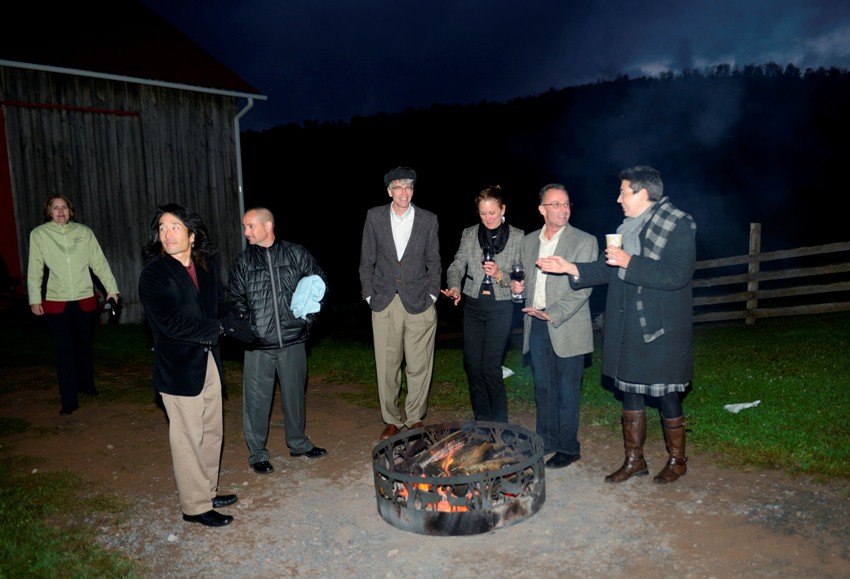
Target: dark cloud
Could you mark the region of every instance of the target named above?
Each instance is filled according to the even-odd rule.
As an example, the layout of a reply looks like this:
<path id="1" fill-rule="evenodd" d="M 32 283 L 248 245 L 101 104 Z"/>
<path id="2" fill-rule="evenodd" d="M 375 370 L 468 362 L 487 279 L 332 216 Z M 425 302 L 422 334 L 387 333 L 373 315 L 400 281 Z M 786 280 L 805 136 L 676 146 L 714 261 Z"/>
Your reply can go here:
<path id="1" fill-rule="evenodd" d="M 281 2 L 275 0 L 209 1 L 144 0 L 150 6 L 269 97 L 268 102 L 258 103 L 243 121 L 243 127 L 256 129 L 303 120 L 346 120 L 354 116 L 398 111 L 439 102 L 445 104 L 500 101 L 627 74 L 633 76 L 723 64 L 742 65 L 773 61 L 783 66 L 791 61 L 802 70 L 824 66 L 850 67 L 850 4 L 844 0 L 779 1 L 775 0 L 718 0 L 698 3 L 673 0 L 607 0 L 567 2 L 536 0 L 447 1 L 436 3 L 417 1 L 340 0 Z"/>

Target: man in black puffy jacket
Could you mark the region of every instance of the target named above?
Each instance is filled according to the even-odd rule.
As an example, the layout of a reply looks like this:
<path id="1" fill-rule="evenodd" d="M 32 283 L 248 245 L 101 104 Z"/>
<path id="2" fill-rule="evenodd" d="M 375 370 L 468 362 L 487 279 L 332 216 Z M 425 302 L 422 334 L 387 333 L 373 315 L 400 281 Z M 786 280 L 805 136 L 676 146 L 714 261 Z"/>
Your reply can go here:
<path id="1" fill-rule="evenodd" d="M 316 458 L 327 454 L 325 449 L 315 446 L 305 434 L 306 415 L 305 398 L 307 370 L 305 345 L 310 328 L 323 304 L 327 278 L 313 257 L 303 246 L 277 239 L 274 232 L 274 217 L 268 209 L 260 207 L 247 211 L 243 218 L 244 233 L 250 246 L 236 258 L 229 276 L 229 296 L 238 312 L 249 317 L 255 338 L 245 351 L 243 385 L 243 415 L 245 440 L 250 451 L 249 462 L 256 473 L 267 474 L 274 470 L 266 447 L 276 373 L 280 383 L 281 402 L 284 412 L 285 439 L 291 455 Z"/>

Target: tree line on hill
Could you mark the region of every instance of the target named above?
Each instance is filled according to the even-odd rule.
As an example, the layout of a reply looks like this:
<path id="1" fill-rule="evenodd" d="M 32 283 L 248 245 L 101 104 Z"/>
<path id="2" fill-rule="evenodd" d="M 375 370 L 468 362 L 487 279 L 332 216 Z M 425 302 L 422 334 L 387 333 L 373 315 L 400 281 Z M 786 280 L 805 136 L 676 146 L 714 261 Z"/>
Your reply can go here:
<path id="1" fill-rule="evenodd" d="M 574 203 L 571 224 L 600 238 L 623 221 L 617 201 L 619 169 L 643 163 L 660 169 L 670 199 L 697 220 L 698 260 L 747 253 L 749 222 L 763 223 L 763 251 L 847 240 L 843 211 L 844 168 L 850 158 L 850 73 L 836 68 L 800 71 L 795 66 L 771 64 L 737 67 L 728 65 L 641 78 L 619 77 L 613 80 L 555 90 L 502 103 L 484 101 L 466 105 L 442 105 L 351 119 L 346 122 L 311 122 L 287 125 L 241 135 L 246 205 L 266 205 L 275 212 L 278 236 L 306 245 L 327 271 L 338 303 L 359 300 L 358 263 L 363 222 L 367 208 L 390 202 L 382 178 L 387 170 L 403 164 L 415 168 L 419 175 L 413 202 L 438 214 L 444 270 L 456 251 L 462 229 L 479 222 L 473 199 L 480 190 L 490 185 L 502 185 L 510 223 L 531 232 L 543 224 L 536 204 L 539 188 L 552 181 L 565 184 Z"/>

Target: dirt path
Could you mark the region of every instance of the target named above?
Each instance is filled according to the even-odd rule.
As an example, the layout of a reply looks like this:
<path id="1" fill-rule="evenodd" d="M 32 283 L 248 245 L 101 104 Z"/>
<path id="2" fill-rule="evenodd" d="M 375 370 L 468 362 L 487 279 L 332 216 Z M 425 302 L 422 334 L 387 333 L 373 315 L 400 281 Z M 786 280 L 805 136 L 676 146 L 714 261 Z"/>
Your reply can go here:
<path id="1" fill-rule="evenodd" d="M 238 504 L 223 511 L 236 517 L 230 528 L 210 529 L 182 522 L 171 469 L 164 414 L 152 404 L 149 408 L 109 403 L 101 399 L 82 399 L 82 408 L 70 417 L 58 417 L 58 395 L 51 390 L 22 391 L 0 397 L 0 415 L 24 418 L 34 425 L 25 433 L 3 442 L 0 457 L 16 454 L 37 457 L 40 471 L 67 469 L 77 471 L 95 490 L 116 492 L 133 500 L 132 512 L 88 522 L 96 526 L 99 543 L 143 562 L 153 577 L 301 577 L 475 578 L 512 576 L 567 577 L 850 577 L 850 497 L 846 483 L 823 485 L 770 472 L 741 472 L 718 467 L 709 457 L 691 453 L 688 476 L 670 487 L 656 486 L 646 477 L 615 486 L 602 483 L 602 478 L 622 461 L 621 443 L 582 431 L 583 459 L 567 469 L 546 471 L 546 502 L 536 515 L 515 525 L 482 535 L 459 537 L 427 537 L 395 529 L 377 514 L 371 467 L 371 450 L 382 427 L 378 412 L 350 406 L 334 395 L 347 387 L 312 383 L 308 395 L 308 433 L 316 444 L 328 448 L 329 455 L 319 460 L 293 459 L 285 451 L 280 410 L 275 409 L 270 444 L 275 473 L 260 477 L 248 469 L 241 427 L 241 398 L 226 401 L 226 436 L 220 489 L 240 495 Z M 651 471 L 659 470 L 666 456 L 660 443 L 647 448 Z M 520 416 L 515 421 L 533 429 L 532 417 Z M 427 422 L 453 419 L 433 411 Z"/>

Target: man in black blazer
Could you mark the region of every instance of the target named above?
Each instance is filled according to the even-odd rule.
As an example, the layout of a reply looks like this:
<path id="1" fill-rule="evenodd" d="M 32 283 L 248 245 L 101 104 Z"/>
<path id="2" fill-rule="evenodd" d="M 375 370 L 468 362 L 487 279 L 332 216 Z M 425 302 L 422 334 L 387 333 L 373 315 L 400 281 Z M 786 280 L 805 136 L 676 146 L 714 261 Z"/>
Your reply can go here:
<path id="1" fill-rule="evenodd" d="M 219 307 L 222 291 L 217 267 L 212 257 L 216 250 L 199 215 L 175 204 L 160 207 L 151 225 L 152 235 L 144 250 L 147 263 L 139 279 L 139 293 L 152 334 L 154 347 L 154 386 L 161 395 L 169 420 L 169 436 L 174 471 L 184 520 L 214 527 L 230 524 L 234 518 L 213 510 L 237 503 L 236 495 L 218 495 L 217 491 L 223 435 L 222 368 L 218 344 L 221 327 Z"/>
<path id="2" fill-rule="evenodd" d="M 385 439 L 398 433 L 401 427 L 420 428 L 426 412 L 434 359 L 434 345 L 437 320 L 435 302 L 440 293 L 441 268 L 438 237 L 438 223 L 436 215 L 411 204 L 417 173 L 409 167 L 399 167 L 388 172 L 384 178 L 391 203 L 370 209 L 367 213 L 362 240 L 359 273 L 363 297 L 371 307 L 373 334 L 379 395 L 383 420 L 386 424 L 380 439 Z M 407 381 L 407 393 L 404 418 L 398 405 L 401 383 L 401 366 L 404 361 Z"/>

